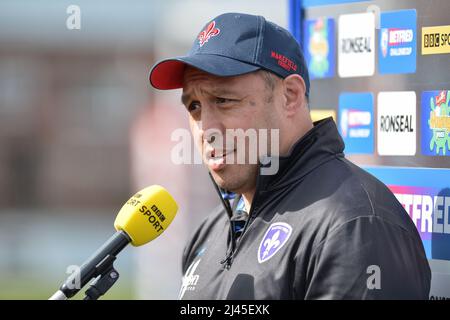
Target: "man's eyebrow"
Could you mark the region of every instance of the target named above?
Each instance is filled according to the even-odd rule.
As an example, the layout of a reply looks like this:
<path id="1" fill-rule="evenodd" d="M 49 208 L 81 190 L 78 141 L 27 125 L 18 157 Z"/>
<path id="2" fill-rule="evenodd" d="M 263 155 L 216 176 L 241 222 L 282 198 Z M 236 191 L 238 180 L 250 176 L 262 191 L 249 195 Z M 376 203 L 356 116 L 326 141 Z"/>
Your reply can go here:
<path id="1" fill-rule="evenodd" d="M 190 99 L 190 95 L 187 93 L 183 93 L 181 96 L 181 102 L 183 105 L 187 105 L 187 103 L 188 103 Z"/>
<path id="2" fill-rule="evenodd" d="M 230 95 L 234 95 L 237 93 L 233 90 L 231 90 L 227 88 L 222 88 L 218 87 L 220 88 L 215 88 L 210 90 L 206 90 L 200 89 L 201 93 L 205 95 L 214 96 Z M 191 95 L 188 93 L 183 93 L 181 96 L 181 103 L 185 105 L 191 100 Z"/>
<path id="3" fill-rule="evenodd" d="M 227 88 L 219 88 L 221 87 L 212 89 L 210 93 L 216 96 L 227 95 L 234 95 L 237 93 L 233 90 L 231 90 Z"/>

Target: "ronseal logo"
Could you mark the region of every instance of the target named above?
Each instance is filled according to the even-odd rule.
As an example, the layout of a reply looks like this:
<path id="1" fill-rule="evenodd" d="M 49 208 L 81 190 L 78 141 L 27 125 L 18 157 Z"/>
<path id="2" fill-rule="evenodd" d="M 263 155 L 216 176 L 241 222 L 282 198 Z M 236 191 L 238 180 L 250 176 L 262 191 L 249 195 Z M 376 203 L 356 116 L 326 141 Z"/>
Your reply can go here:
<path id="1" fill-rule="evenodd" d="M 339 112 L 338 119 L 339 125 L 338 127 L 345 144 L 345 153 L 349 154 L 354 153 L 360 154 L 369 153 L 367 154 L 373 153 L 373 97 L 372 93 L 342 93 L 339 98 Z"/>
<path id="2" fill-rule="evenodd" d="M 380 132 L 414 132 L 414 125 L 413 116 L 407 114 L 405 115 L 397 115 L 391 116 L 393 115 L 380 116 Z"/>
<path id="3" fill-rule="evenodd" d="M 386 12 L 381 14 L 381 22 L 379 50 L 379 72 L 383 74 L 390 73 L 412 73 L 416 71 L 416 25 L 417 15 L 416 10 L 401 10 L 403 11 Z"/>
<path id="4" fill-rule="evenodd" d="M 354 38 L 345 38 L 341 39 L 341 52 L 346 53 L 371 53 L 373 49 L 372 50 L 371 43 L 371 37 L 358 37 Z"/>
<path id="5" fill-rule="evenodd" d="M 377 150 L 380 155 L 415 155 L 416 151 L 416 94 L 412 91 L 404 92 L 381 92 L 378 94 L 377 115 L 377 133 L 378 137 L 377 142 Z"/>
<path id="6" fill-rule="evenodd" d="M 358 14 L 340 15 L 338 23 L 339 27 L 338 44 L 338 72 L 340 77 L 370 76 L 374 74 L 375 60 L 375 51 L 374 47 L 375 29 L 375 17 L 373 12 L 367 12 Z"/>

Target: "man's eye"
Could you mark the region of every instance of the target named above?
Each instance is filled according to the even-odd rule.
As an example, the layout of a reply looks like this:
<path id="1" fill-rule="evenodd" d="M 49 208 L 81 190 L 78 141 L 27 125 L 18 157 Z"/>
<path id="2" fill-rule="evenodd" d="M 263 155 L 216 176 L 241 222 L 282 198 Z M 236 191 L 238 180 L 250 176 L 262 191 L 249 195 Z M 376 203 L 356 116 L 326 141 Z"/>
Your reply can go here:
<path id="1" fill-rule="evenodd" d="M 199 109 L 200 109 L 200 103 L 196 101 L 192 102 L 188 107 L 189 108 L 187 108 L 190 113 L 195 111 Z"/>
<path id="2" fill-rule="evenodd" d="M 224 104 L 234 101 L 231 99 L 224 98 L 218 97 L 217 97 L 216 100 L 216 104 Z"/>

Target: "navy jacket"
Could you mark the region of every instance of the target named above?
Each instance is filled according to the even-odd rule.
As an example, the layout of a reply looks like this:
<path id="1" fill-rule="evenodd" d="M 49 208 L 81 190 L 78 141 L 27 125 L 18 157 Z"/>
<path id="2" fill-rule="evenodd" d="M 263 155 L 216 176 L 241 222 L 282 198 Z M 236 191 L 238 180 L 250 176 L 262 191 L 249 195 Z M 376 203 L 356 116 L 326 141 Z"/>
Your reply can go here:
<path id="1" fill-rule="evenodd" d="M 183 282 L 180 294 L 181 299 L 428 299 L 430 287 L 431 272 L 418 231 L 407 213 L 389 189 L 377 179 L 346 159 L 343 154 L 344 144 L 332 119 L 330 118 L 314 123 L 313 128 L 294 145 L 289 155 L 281 158 L 277 175 L 258 175 L 256 192 L 244 230 L 237 240 L 231 231 L 228 205 L 216 209 L 201 225 L 186 246 L 183 257 Z"/>

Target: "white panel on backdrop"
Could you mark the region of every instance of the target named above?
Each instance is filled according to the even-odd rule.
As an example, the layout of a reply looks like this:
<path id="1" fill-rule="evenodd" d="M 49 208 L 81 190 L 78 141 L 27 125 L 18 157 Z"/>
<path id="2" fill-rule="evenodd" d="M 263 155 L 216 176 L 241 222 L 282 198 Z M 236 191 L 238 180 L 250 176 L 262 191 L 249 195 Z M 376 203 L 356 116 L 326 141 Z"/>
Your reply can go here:
<path id="1" fill-rule="evenodd" d="M 377 111 L 377 148 L 379 155 L 415 155 L 416 151 L 416 95 L 414 91 L 405 91 L 401 92 L 381 92 L 378 94 Z"/>
<path id="2" fill-rule="evenodd" d="M 370 76 L 374 74 L 375 66 L 375 17 L 372 11 L 364 13 L 343 15 L 339 16 L 338 28 L 338 72 L 340 77 L 347 77 Z"/>

